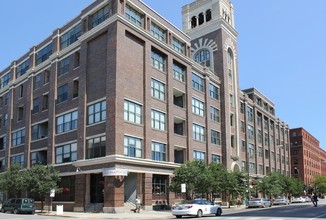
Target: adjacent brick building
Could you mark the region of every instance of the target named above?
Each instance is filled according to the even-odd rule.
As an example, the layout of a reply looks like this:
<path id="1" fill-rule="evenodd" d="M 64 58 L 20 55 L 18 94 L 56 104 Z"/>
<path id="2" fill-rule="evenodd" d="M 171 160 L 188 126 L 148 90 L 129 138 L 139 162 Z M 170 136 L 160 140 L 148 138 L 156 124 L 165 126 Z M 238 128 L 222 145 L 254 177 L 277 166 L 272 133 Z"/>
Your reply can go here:
<path id="1" fill-rule="evenodd" d="M 307 190 L 311 191 L 314 187 L 314 176 L 320 176 L 318 175 L 326 176 L 326 152 L 320 146 L 320 142 L 311 134 L 303 128 L 294 128 L 290 129 L 291 151 L 291 162 L 292 168 L 291 175 L 299 178 L 306 184 Z"/>
<path id="2" fill-rule="evenodd" d="M 183 22 L 183 31 L 179 30 L 152 9 L 139 0 L 96 0 L 75 18 L 57 30 L 41 43 L 0 72 L 0 167 L 3 172 L 11 163 L 18 162 L 22 168 L 27 168 L 36 163 L 52 164 L 61 172 L 63 192 L 57 194 L 53 201 L 64 205 L 64 209 L 77 211 L 100 210 L 107 212 L 123 212 L 125 206 L 138 195 L 142 198 L 145 210 L 173 203 L 178 195 L 169 191 L 168 187 L 175 168 L 188 161 L 196 159 L 223 163 L 228 169 L 248 171 L 254 180 L 275 171 L 290 175 L 289 152 L 289 126 L 276 116 L 274 103 L 255 88 L 240 91 L 239 86 L 237 46 L 237 32 L 234 25 L 234 8 L 228 0 L 198 0 L 182 8 Z"/>

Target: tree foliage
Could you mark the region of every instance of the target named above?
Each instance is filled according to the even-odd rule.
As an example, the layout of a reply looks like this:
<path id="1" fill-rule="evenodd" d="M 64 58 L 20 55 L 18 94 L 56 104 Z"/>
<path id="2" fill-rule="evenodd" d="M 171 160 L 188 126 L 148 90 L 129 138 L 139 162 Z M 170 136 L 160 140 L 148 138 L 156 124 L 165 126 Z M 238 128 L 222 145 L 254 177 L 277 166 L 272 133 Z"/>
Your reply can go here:
<path id="1" fill-rule="evenodd" d="M 8 170 L 0 176 L 0 187 L 1 191 L 7 192 L 8 195 L 12 197 L 17 197 L 21 196 L 23 192 L 26 188 L 27 187 L 26 178 L 25 172 L 20 170 L 20 165 L 17 163 L 13 164 L 12 164 Z"/>
<path id="2" fill-rule="evenodd" d="M 319 193 L 326 193 L 326 176 L 315 176 L 314 179 L 314 183 L 316 190 L 318 190 Z"/>

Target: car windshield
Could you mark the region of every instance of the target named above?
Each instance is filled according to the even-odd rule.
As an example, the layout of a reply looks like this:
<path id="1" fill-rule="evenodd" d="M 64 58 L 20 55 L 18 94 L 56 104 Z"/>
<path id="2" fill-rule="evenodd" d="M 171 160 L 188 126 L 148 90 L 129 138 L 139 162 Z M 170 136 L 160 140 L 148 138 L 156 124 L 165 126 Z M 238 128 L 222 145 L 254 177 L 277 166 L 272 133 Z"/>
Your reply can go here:
<path id="1" fill-rule="evenodd" d="M 259 198 L 255 198 L 257 199 L 253 199 L 250 201 L 261 201 L 261 199 Z"/>
<path id="2" fill-rule="evenodd" d="M 284 199 L 284 197 L 278 197 L 275 199 Z"/>

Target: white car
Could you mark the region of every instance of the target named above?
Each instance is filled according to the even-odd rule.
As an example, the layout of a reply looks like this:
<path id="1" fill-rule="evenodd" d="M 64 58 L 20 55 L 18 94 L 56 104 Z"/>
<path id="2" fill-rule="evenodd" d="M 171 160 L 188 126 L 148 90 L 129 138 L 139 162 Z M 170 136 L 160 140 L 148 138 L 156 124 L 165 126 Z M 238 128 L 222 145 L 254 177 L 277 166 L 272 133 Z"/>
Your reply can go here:
<path id="1" fill-rule="evenodd" d="M 273 203 L 273 205 L 278 205 L 282 204 L 285 205 L 289 205 L 290 203 L 290 202 L 287 197 L 279 196 L 276 198 L 275 199 Z"/>
<path id="2" fill-rule="evenodd" d="M 172 214 L 177 217 L 175 218 L 180 218 L 183 216 L 195 216 L 199 218 L 205 215 L 210 215 L 215 214 L 213 215 L 220 216 L 222 213 L 222 208 L 218 205 L 214 204 L 211 202 L 205 199 L 195 199 L 193 200 L 187 200 L 183 202 L 180 204 L 176 204 L 172 206 Z"/>
<path id="3" fill-rule="evenodd" d="M 293 197 L 291 202 L 294 203 L 305 203 L 305 198 L 300 196 L 301 197 Z"/>

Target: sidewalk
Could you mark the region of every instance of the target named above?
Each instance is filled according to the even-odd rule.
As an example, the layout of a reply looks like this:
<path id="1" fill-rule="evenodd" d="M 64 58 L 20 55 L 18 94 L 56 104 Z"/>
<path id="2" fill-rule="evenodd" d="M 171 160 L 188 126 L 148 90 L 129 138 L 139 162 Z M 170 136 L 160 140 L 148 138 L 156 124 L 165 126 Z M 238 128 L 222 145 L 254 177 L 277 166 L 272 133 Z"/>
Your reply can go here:
<path id="1" fill-rule="evenodd" d="M 65 212 L 64 211 L 62 215 L 57 215 L 55 211 L 51 212 L 43 213 L 36 213 L 39 215 L 43 215 L 67 217 L 83 218 L 88 219 L 142 219 L 144 220 L 149 219 L 175 219 L 175 216 L 173 216 L 170 210 L 164 211 L 151 211 L 141 210 L 140 213 L 129 212 L 112 214 L 114 213 L 95 213 L 73 212 Z M 226 207 L 222 207 L 223 211 L 223 214 L 245 209 L 245 206 L 238 207 L 234 206 L 231 206 L 231 208 Z"/>

